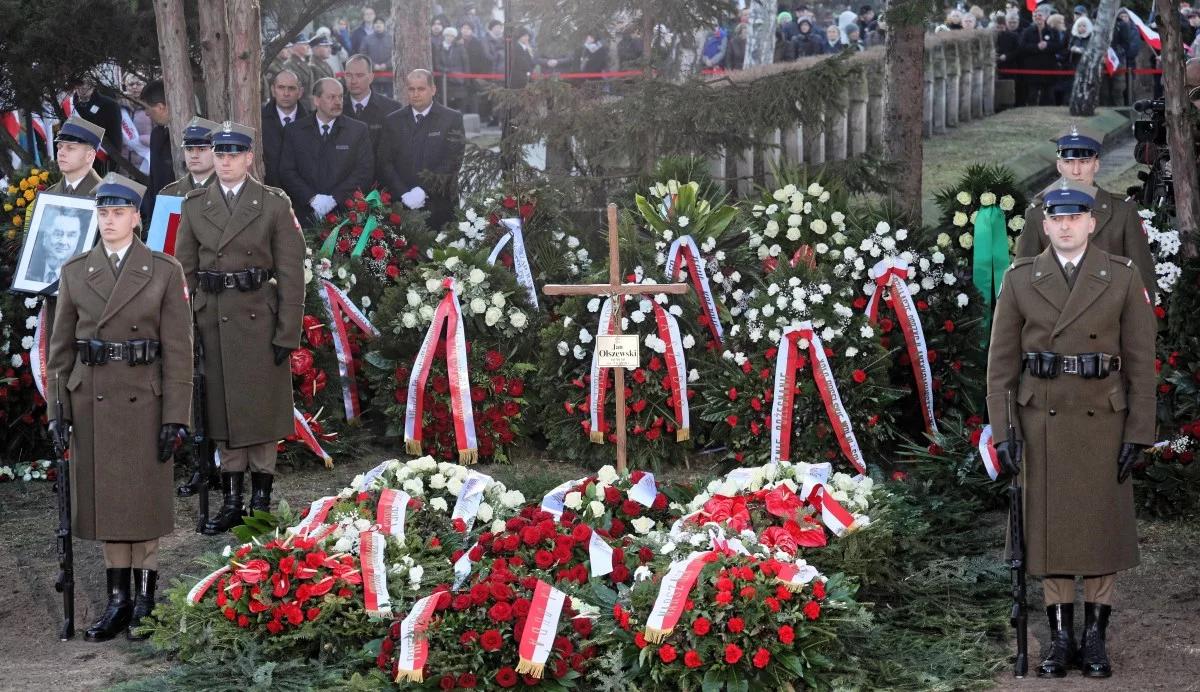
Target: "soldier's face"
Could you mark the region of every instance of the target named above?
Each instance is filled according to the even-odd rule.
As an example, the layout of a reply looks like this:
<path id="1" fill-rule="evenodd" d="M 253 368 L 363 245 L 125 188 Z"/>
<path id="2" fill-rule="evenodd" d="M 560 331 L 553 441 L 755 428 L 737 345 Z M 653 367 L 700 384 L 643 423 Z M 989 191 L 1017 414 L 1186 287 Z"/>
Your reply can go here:
<path id="1" fill-rule="evenodd" d="M 228 186 L 233 186 L 244 180 L 252 167 L 254 158 L 253 152 L 231 152 L 214 153 L 214 157 L 216 172 L 219 180 Z"/>
<path id="2" fill-rule="evenodd" d="M 44 244 L 50 256 L 55 262 L 56 266 L 60 265 L 74 254 L 82 231 L 80 219 L 74 216 L 60 215 L 56 219 L 52 227 L 44 238 Z"/>
<path id="3" fill-rule="evenodd" d="M 1067 160 L 1059 159 L 1057 163 L 1057 168 L 1060 175 L 1070 181 L 1084 184 L 1088 186 L 1094 186 L 1094 181 L 1100 165 L 1098 156 L 1087 159 L 1071 159 Z"/>
<path id="4" fill-rule="evenodd" d="M 1082 213 L 1047 216 L 1043 225 L 1044 231 L 1047 235 L 1050 243 L 1060 254 L 1071 256 L 1085 248 L 1089 237 L 1095 228 L 1095 218 L 1089 213 Z"/>
<path id="5" fill-rule="evenodd" d="M 56 162 L 65 176 L 72 177 L 91 166 L 95 156 L 95 149 L 87 145 L 75 142 L 62 142 L 57 145 Z"/>
<path id="6" fill-rule="evenodd" d="M 184 146 L 186 166 L 189 172 L 196 175 L 206 175 L 212 172 L 214 168 L 214 157 L 211 146 Z"/>
<path id="7" fill-rule="evenodd" d="M 120 248 L 131 240 L 139 219 L 136 208 L 129 206 L 119 207 L 100 207 L 97 211 L 100 234 L 104 243 L 115 248 Z"/>

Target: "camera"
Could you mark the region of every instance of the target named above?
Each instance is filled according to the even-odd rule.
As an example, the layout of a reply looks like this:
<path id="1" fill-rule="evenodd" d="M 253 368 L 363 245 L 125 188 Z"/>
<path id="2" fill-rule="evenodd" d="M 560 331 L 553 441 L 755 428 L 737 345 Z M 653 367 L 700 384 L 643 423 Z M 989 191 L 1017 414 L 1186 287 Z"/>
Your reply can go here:
<path id="1" fill-rule="evenodd" d="M 1151 167 L 1148 171 L 1140 171 L 1137 175 L 1144 184 L 1127 188 L 1127 194 L 1137 200 L 1141 206 L 1156 210 L 1161 209 L 1170 215 L 1174 210 L 1173 180 L 1165 120 L 1165 99 L 1160 99 L 1138 100 L 1133 106 L 1134 110 L 1144 116 L 1133 123 L 1133 132 L 1136 140 L 1134 156 L 1137 163 Z"/>

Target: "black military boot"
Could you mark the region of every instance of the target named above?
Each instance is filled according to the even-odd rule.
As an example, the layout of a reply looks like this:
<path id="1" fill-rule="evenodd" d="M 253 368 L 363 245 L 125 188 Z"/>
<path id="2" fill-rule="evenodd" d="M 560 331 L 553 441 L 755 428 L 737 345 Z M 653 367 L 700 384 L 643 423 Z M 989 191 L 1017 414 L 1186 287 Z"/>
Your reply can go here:
<path id="1" fill-rule="evenodd" d="M 1050 625 L 1051 639 L 1049 649 L 1038 669 L 1038 677 L 1065 677 L 1069 666 L 1076 660 L 1077 650 L 1073 627 L 1073 603 L 1049 605 L 1046 609 Z"/>
<path id="2" fill-rule="evenodd" d="M 128 627 L 133 607 L 130 597 L 130 586 L 131 568 L 108 568 L 106 572 L 106 576 L 109 600 L 103 615 L 85 631 L 85 640 L 91 642 L 102 642 L 110 640 Z"/>
<path id="3" fill-rule="evenodd" d="M 178 497 L 190 497 L 199 493 L 202 486 L 201 475 L 199 471 L 194 471 L 187 482 L 177 487 L 176 492 Z M 208 478 L 208 488 L 211 492 L 220 489 L 219 475 L 215 470 Z"/>
<path id="4" fill-rule="evenodd" d="M 1106 630 L 1111 611 L 1111 606 L 1104 604 L 1085 602 L 1085 622 L 1080 647 L 1081 668 L 1085 677 L 1106 678 L 1111 677 L 1112 673 L 1109 659 L 1106 652 Z"/>
<path id="5" fill-rule="evenodd" d="M 233 527 L 241 524 L 245 512 L 243 506 L 243 496 L 244 476 L 243 472 L 223 472 L 221 476 L 223 493 L 223 504 L 216 516 L 209 520 L 204 527 L 203 533 L 207 535 L 216 535 L 227 531 Z"/>
<path id="6" fill-rule="evenodd" d="M 142 624 L 142 619 L 153 612 L 155 605 L 155 597 L 157 578 L 158 574 L 156 570 L 142 569 L 132 569 L 134 602 L 127 634 L 128 640 L 139 641 L 146 639 L 146 635 L 135 634 L 135 630 Z"/>
<path id="7" fill-rule="evenodd" d="M 266 512 L 270 512 L 270 507 L 273 478 L 273 474 L 267 473 L 251 472 L 252 496 L 250 502 L 250 513 L 259 510 Z"/>

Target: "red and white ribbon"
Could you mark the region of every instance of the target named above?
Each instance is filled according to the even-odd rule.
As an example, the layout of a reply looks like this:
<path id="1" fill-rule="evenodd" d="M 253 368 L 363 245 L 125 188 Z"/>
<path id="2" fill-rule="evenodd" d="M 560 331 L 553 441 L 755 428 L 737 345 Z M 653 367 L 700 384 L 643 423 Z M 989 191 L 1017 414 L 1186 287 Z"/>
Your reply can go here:
<path id="1" fill-rule="evenodd" d="M 409 380 L 405 414 L 405 436 L 406 452 L 418 456 L 422 450 L 423 429 L 422 425 L 425 387 L 444 324 L 446 331 L 446 353 L 452 412 L 460 464 L 472 464 L 479 460 L 467 362 L 465 331 L 453 279 L 446 278 L 443 282 L 445 294 L 436 311 L 415 360 Z"/>
<path id="2" fill-rule="evenodd" d="M 539 508 L 544 511 L 554 516 L 556 520 L 560 520 L 564 510 L 564 504 L 566 495 L 581 484 L 585 482 L 587 478 L 583 478 L 564 482 L 544 495 Z"/>
<path id="3" fill-rule="evenodd" d="M 590 440 L 594 443 L 603 444 L 606 430 L 605 415 L 605 402 L 608 383 L 608 368 L 599 367 L 599 347 L 593 349 L 590 371 L 589 409 L 590 421 Z M 619 314 L 614 314 L 614 301 L 610 296 L 604 302 L 600 312 L 599 324 L 596 332 L 596 336 L 615 334 L 621 318 Z M 594 339 L 598 346 L 599 339 Z"/>
<path id="4" fill-rule="evenodd" d="M 380 337 L 379 332 L 344 292 L 327 280 L 322 279 L 319 292 L 329 318 L 342 386 L 343 398 L 347 421 L 353 421 L 361 416 L 361 406 L 356 378 L 356 374 L 346 321 L 347 319 L 362 332 L 373 338 Z"/>
<path id="5" fill-rule="evenodd" d="M 361 477 L 360 481 L 354 485 L 354 490 L 359 492 L 369 490 L 372 484 L 386 472 L 394 460 L 385 460 L 374 467 Z"/>
<path id="6" fill-rule="evenodd" d="M 819 570 L 803 561 L 796 563 L 781 563 L 776 579 L 790 591 L 794 593 L 799 591 L 803 586 L 819 576 Z"/>
<path id="7" fill-rule="evenodd" d="M 493 267 L 501 252 L 511 240 L 512 246 L 513 264 L 517 281 L 525 290 L 528 300 L 535 310 L 540 310 L 537 295 L 537 291 L 533 278 L 525 247 L 523 236 L 523 221 L 519 218 L 505 218 L 499 222 L 510 231 L 500 238 L 488 258 L 487 263 Z"/>
<path id="8" fill-rule="evenodd" d="M 47 374 L 49 325 L 47 324 L 48 318 L 48 307 L 45 300 L 43 301 L 36 320 L 36 324 L 33 336 L 34 343 L 29 353 L 29 360 L 35 387 L 44 400 L 46 399 L 46 388 Z"/>
<path id="9" fill-rule="evenodd" d="M 675 441 L 680 442 L 690 439 L 690 409 L 687 394 L 687 366 L 678 323 L 675 317 L 655 301 L 653 307 L 658 335 L 665 344 L 665 358 L 667 366 L 667 381 L 671 394 L 671 401 L 674 411 L 677 425 Z"/>
<path id="10" fill-rule="evenodd" d="M 696 551 L 681 560 L 673 562 L 662 579 L 657 597 L 646 622 L 645 635 L 646 640 L 653 643 L 660 643 L 670 635 L 682 615 L 687 597 L 705 564 L 705 558 L 712 551 Z"/>
<path id="11" fill-rule="evenodd" d="M 932 378 L 927 345 L 921 322 L 907 285 L 911 269 L 907 262 L 899 258 L 891 257 L 878 261 L 870 273 L 875 282 L 875 290 L 867 304 L 867 312 L 871 323 L 878 322 L 878 308 L 882 300 L 881 295 L 886 288 L 888 301 L 892 308 L 906 341 L 907 349 L 922 406 L 922 412 L 928 432 L 937 434 L 937 428 L 934 408 Z"/>
<path id="12" fill-rule="evenodd" d="M 323 459 L 326 468 L 333 468 L 333 459 L 323 448 L 304 415 L 298 409 L 294 407 L 293 411 L 294 415 L 294 432 L 298 439 L 304 443 L 314 454 Z"/>
<path id="13" fill-rule="evenodd" d="M 797 327 L 787 327 L 779 341 L 777 357 L 771 420 L 771 463 L 789 461 L 795 389 L 795 374 L 799 357 L 798 344 L 800 340 L 807 340 L 809 358 L 815 380 L 829 420 L 844 455 L 859 473 L 866 473 L 865 461 L 840 395 L 821 340 L 814 332 L 811 322 L 805 321 Z"/>
<path id="14" fill-rule="evenodd" d="M 371 529 L 359 533 L 359 554 L 364 594 L 364 609 L 370 618 L 392 618 L 392 612 L 387 584 L 387 573 L 385 559 L 386 537 L 378 531 Z"/>
<path id="15" fill-rule="evenodd" d="M 424 667 L 428 658 L 428 642 L 424 634 L 436 610 L 438 602 L 447 592 L 438 591 L 417 601 L 401 623 L 400 634 L 400 645 L 397 655 L 397 667 L 396 682 L 407 681 L 420 683 L 424 681 Z"/>
<path id="16" fill-rule="evenodd" d="M 196 606 L 212 586 L 219 580 L 221 576 L 231 571 L 231 566 L 227 565 L 216 570 L 199 581 L 188 593 L 186 597 L 186 601 L 189 606 Z"/>
<path id="17" fill-rule="evenodd" d="M 833 532 L 836 536 L 841 537 L 852 531 L 856 528 L 856 520 L 854 516 L 835 500 L 824 486 L 818 486 L 809 498 L 809 502 L 821 512 L 822 521 L 829 530 Z"/>
<path id="18" fill-rule="evenodd" d="M 376 522 L 383 533 L 397 538 L 402 544 L 405 539 L 405 530 L 406 514 L 410 497 L 405 491 L 388 488 L 381 492 L 377 507 Z"/>
<path id="19" fill-rule="evenodd" d="M 464 480 L 457 496 L 455 505 L 451 514 L 451 520 L 462 519 L 469 532 L 477 516 L 478 510 L 488 485 L 493 482 L 492 477 L 472 470 Z"/>
<path id="20" fill-rule="evenodd" d="M 689 235 L 683 235 L 674 240 L 668 251 L 666 259 L 666 273 L 668 281 L 678 281 L 682 273 L 685 261 L 687 265 L 694 289 L 704 308 L 709 324 L 709 330 L 719 346 L 723 340 L 723 330 L 705 266 L 705 262 L 693 238 Z"/>
<path id="21" fill-rule="evenodd" d="M 314 529 L 324 523 L 326 518 L 331 510 L 338 501 L 338 497 L 334 496 L 328 496 L 313 501 L 310 505 L 308 513 L 293 528 L 294 533 L 298 535 L 308 534 Z"/>
<path id="22" fill-rule="evenodd" d="M 977 448 L 980 454 L 986 472 L 991 480 L 996 480 L 999 476 L 1001 472 L 1001 468 L 997 452 L 994 446 L 992 426 L 989 424 L 984 426 L 981 432 Z"/>
<path id="23" fill-rule="evenodd" d="M 515 671 L 520 674 L 542 679 L 549 655 L 552 650 L 560 617 L 565 603 L 566 594 L 543 581 L 539 580 L 534 590 L 534 594 L 519 642 L 519 661 Z"/>

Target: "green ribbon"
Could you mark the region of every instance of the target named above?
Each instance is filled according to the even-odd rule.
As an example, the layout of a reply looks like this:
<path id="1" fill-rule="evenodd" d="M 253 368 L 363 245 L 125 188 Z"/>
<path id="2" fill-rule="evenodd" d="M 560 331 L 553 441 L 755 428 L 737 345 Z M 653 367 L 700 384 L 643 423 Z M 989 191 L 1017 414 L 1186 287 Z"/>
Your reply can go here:
<path id="1" fill-rule="evenodd" d="M 370 237 L 371 232 L 379 225 L 378 219 L 373 213 L 364 224 L 358 241 L 351 253 L 351 258 L 357 258 L 361 256 Z"/>
<path id="2" fill-rule="evenodd" d="M 340 229 L 350 221 L 347 217 L 334 226 L 331 230 L 328 236 L 324 242 L 319 252 L 319 257 L 331 258 L 336 248 L 339 232 Z"/>
<path id="3" fill-rule="evenodd" d="M 975 219 L 974 228 L 972 282 L 982 295 L 985 305 L 990 305 L 999 294 L 1004 275 L 1010 263 L 1005 215 L 997 205 L 989 205 L 978 209 Z"/>
<path id="4" fill-rule="evenodd" d="M 351 257 L 360 257 L 364 250 L 371 233 L 380 223 L 376 215 L 382 211 L 383 204 L 379 190 L 374 190 L 363 198 L 368 204 L 371 213 L 364 225 L 359 239 L 351 253 Z M 324 242 L 319 252 L 320 257 L 331 258 L 336 249 L 340 229 L 350 221 L 348 216 L 332 228 L 329 235 Z"/>

